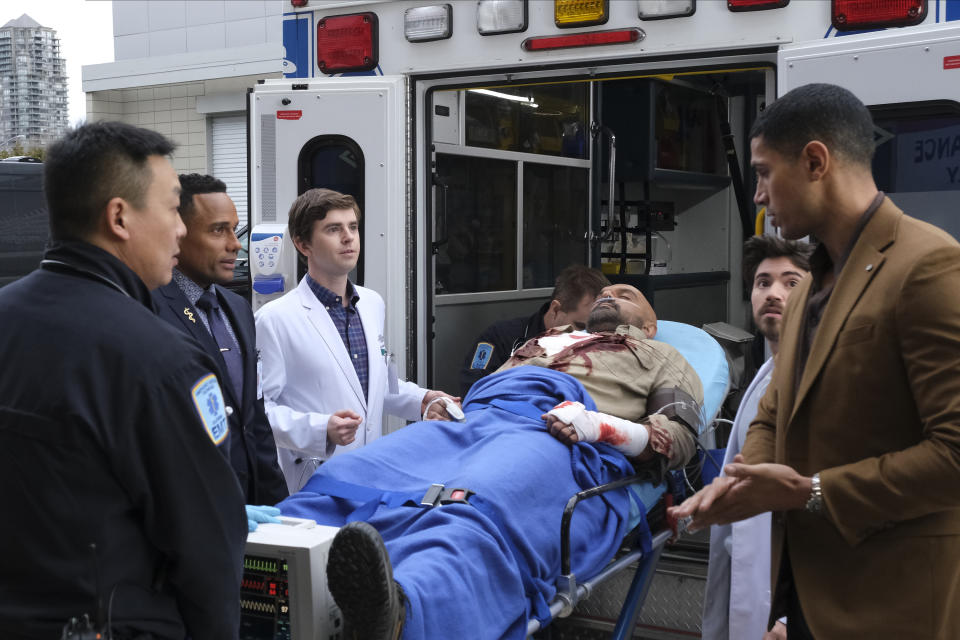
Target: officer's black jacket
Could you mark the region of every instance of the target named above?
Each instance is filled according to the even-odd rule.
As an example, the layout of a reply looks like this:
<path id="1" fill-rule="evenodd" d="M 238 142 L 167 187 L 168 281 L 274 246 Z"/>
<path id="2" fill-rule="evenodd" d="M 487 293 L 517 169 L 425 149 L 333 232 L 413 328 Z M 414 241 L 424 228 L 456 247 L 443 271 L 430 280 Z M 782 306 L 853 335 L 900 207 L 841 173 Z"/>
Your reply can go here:
<path id="1" fill-rule="evenodd" d="M 549 302 L 543 304 L 539 310 L 529 317 L 521 317 L 500 321 L 489 326 L 474 342 L 464 360 L 460 375 L 461 389 L 461 396 L 465 397 L 473 384 L 481 378 L 494 372 L 509 359 L 511 353 L 528 340 L 545 333 L 544 316 L 549 308 Z M 489 356 L 483 359 L 483 366 L 474 367 L 478 349 L 483 342 L 493 347 Z"/>
<path id="2" fill-rule="evenodd" d="M 0 635 L 4 638 L 58 638 L 66 619 L 86 613 L 100 626 L 109 617 L 122 638 L 145 632 L 157 638 L 236 639 L 239 625 L 239 590 L 246 525 L 242 493 L 227 459 L 214 443 L 194 403 L 193 387 L 215 368 L 204 352 L 154 314 L 149 293 L 134 272 L 107 252 L 85 243 L 68 243 L 47 251 L 43 267 L 0 291 L 0 479 L 5 517 L 0 530 Z"/>
<path id="3" fill-rule="evenodd" d="M 248 504 L 275 504 L 287 497 L 289 492 L 278 463 L 276 446 L 272 430 L 266 415 L 262 397 L 258 398 L 257 359 L 254 318 L 249 304 L 240 296 L 222 287 L 215 285 L 218 297 L 240 344 L 244 373 L 243 398 L 236 398 L 233 385 L 225 382 L 221 386 L 227 402 L 235 410 L 229 417 L 231 446 L 230 460 L 245 495 Z M 226 372 L 226 366 L 216 341 L 200 319 L 197 311 L 175 282 L 169 284 L 151 292 L 160 317 L 191 336 L 216 361 L 220 372 Z M 227 381 L 226 373 L 219 373 L 220 380 Z"/>

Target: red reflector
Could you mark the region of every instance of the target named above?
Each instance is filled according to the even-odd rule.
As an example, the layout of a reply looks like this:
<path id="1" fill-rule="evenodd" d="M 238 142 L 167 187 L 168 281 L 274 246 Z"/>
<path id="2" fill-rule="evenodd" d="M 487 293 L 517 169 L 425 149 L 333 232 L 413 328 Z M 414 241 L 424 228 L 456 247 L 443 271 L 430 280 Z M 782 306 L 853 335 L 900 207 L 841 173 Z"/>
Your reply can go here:
<path id="1" fill-rule="evenodd" d="M 831 15 L 833 27 L 840 31 L 858 30 L 874 28 L 908 26 L 917 24 L 923 21 L 927 12 L 927 0 L 832 0 Z"/>
<path id="2" fill-rule="evenodd" d="M 327 16 L 320 19 L 317 26 L 317 64 L 320 71 L 327 74 L 351 71 L 366 71 L 374 69 L 378 62 L 377 46 L 378 36 L 378 23 L 376 14 L 369 12 L 357 14 L 334 16 Z"/>
<path id="3" fill-rule="evenodd" d="M 727 0 L 728 9 L 733 12 L 763 10 L 785 7 L 789 2 L 789 0 Z"/>
<path id="4" fill-rule="evenodd" d="M 565 35 L 528 38 L 522 44 L 522 48 L 526 51 L 539 51 L 566 48 L 602 45 L 630 43 L 641 41 L 646 35 L 641 29 L 633 29 L 580 33 Z"/>

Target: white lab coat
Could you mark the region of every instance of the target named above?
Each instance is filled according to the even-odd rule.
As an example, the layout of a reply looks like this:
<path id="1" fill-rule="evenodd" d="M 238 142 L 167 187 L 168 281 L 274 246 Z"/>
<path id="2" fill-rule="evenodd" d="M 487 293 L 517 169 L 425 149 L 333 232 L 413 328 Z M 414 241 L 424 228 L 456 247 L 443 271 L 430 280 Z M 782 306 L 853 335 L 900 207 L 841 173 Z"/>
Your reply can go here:
<path id="1" fill-rule="evenodd" d="M 385 306 L 381 296 L 372 290 L 355 286 L 359 299 L 357 307 L 363 325 L 369 361 L 368 398 L 364 397 L 360 382 L 338 331 L 323 305 L 303 278 L 296 289 L 262 307 L 256 314 L 257 344 L 262 362 L 262 389 L 266 412 L 277 444 L 279 462 L 291 493 L 298 491 L 309 478 L 317 463 L 310 458 L 327 459 L 333 455 L 361 447 L 381 436 L 384 412 L 410 420 L 419 420 L 421 403 L 426 391 L 413 383 L 399 380 L 397 394 L 389 393 L 387 346 L 384 341 Z M 354 442 L 347 446 L 328 445 L 327 424 L 332 412 L 349 408 L 363 417 Z"/>
<path id="2" fill-rule="evenodd" d="M 771 568 L 771 515 L 769 512 L 729 525 L 711 526 L 709 567 L 705 593 L 702 633 L 703 640 L 760 640 L 766 631 L 770 607 Z M 723 464 L 731 463 L 735 455 L 741 451 L 750 424 L 756 415 L 758 405 L 771 379 L 774 361 L 771 357 L 762 366 L 745 392 L 733 424 Z"/>

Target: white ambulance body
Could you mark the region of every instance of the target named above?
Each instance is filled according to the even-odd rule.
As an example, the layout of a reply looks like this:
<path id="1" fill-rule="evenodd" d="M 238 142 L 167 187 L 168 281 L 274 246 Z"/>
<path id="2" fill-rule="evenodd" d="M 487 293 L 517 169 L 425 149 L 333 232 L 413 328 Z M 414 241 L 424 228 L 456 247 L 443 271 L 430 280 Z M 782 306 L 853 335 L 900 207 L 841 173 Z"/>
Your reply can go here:
<path id="1" fill-rule="evenodd" d="M 285 227 L 289 205 L 306 188 L 327 187 L 354 194 L 362 206 L 362 258 L 354 280 L 381 293 L 387 304 L 387 344 L 406 376 L 426 386 L 459 392 L 458 373 L 481 330 L 495 320 L 531 314 L 548 298 L 557 272 L 572 262 L 587 263 L 646 291 L 661 318 L 701 324 L 720 320 L 746 329 L 750 320 L 740 275 L 741 244 L 757 220 L 745 133 L 761 107 L 795 86 L 816 81 L 846 85 L 872 107 L 878 127 L 877 175 L 880 186 L 909 212 L 960 235 L 955 196 L 960 188 L 960 21 L 960 0 L 892 0 L 888 2 L 717 0 L 526 2 L 324 2 L 293 0 L 284 18 L 287 77 L 258 84 L 249 94 L 251 260 L 255 307 L 294 288 L 301 274 Z M 900 27 L 849 35 L 836 29 L 877 22 L 856 12 L 876 5 L 892 9 Z M 607 10 L 602 24 L 559 27 L 556 22 L 596 8 Z M 683 14 L 652 19 L 654 10 Z"/>

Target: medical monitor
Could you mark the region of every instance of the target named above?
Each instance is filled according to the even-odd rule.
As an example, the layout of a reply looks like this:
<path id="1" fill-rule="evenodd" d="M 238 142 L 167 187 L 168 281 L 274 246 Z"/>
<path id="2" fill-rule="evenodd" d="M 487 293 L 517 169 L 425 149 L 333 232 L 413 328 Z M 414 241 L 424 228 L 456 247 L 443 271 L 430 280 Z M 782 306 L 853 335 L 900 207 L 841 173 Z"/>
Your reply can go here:
<path id="1" fill-rule="evenodd" d="M 341 639 L 342 625 L 340 613 L 327 588 L 326 567 L 329 547 L 339 528 L 317 525 L 311 520 L 284 517 L 281 524 L 260 524 L 256 531 L 249 533 L 246 544 L 241 592 L 241 613 L 240 640 L 337 640 Z"/>

